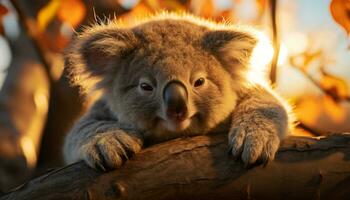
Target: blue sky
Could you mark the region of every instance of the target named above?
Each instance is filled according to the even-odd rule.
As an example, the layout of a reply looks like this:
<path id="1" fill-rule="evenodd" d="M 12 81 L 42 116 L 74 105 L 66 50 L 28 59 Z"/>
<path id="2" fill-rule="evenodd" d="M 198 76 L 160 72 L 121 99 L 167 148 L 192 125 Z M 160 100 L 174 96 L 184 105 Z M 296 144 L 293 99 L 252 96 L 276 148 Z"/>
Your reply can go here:
<path id="1" fill-rule="evenodd" d="M 350 84 L 350 52 L 347 48 L 349 44 L 345 30 L 333 20 L 329 8 L 330 0 L 281 0 L 279 9 L 281 13 L 279 17 L 280 28 L 282 29 L 282 38 L 285 39 L 292 31 L 300 32 L 309 36 L 309 38 L 312 42 L 313 49 L 322 49 L 325 53 L 325 57 L 330 61 L 326 66 L 327 71 L 344 79 Z M 311 89 L 313 92 L 317 93 L 318 91 L 301 73 L 293 69 L 287 63 L 283 66 L 280 66 L 280 74 L 279 87 L 281 92 L 285 92 L 289 95 L 294 96 L 297 92 L 300 96 L 304 93 L 309 93 Z M 313 75 L 317 77 L 316 69 Z M 293 41 L 294 38 L 288 38 Z"/>

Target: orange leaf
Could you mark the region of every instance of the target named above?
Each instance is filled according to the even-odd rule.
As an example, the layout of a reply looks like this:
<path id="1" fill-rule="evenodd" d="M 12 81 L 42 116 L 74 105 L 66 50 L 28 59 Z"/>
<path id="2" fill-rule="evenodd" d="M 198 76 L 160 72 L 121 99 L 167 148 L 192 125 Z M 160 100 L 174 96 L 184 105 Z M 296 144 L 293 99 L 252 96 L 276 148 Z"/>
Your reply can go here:
<path id="1" fill-rule="evenodd" d="M 265 10 L 266 10 L 267 4 L 267 0 L 256 0 L 256 3 L 258 8 L 259 16 L 262 16 Z"/>
<path id="2" fill-rule="evenodd" d="M 300 98 L 295 110 L 296 111 L 294 111 L 298 119 L 307 124 L 316 124 L 321 113 L 320 105 L 318 101 L 316 102 L 313 97 L 312 99 L 310 96 L 306 96 L 308 97 L 304 97 Z"/>
<path id="3" fill-rule="evenodd" d="M 153 9 L 145 2 L 143 1 L 141 1 L 128 12 L 120 16 L 119 19 L 126 22 L 129 21 L 135 20 L 135 18 L 140 18 L 145 17 L 152 13 L 153 13 Z"/>
<path id="4" fill-rule="evenodd" d="M 157 10 L 161 9 L 161 7 L 162 1 L 160 0 L 144 0 L 140 2 L 142 3 L 141 4 L 143 3 L 149 7 L 149 8 L 153 10 Z"/>
<path id="5" fill-rule="evenodd" d="M 331 131 L 332 132 L 342 132 L 349 129 L 349 116 L 350 108 L 349 104 L 345 103 L 339 103 L 333 100 L 330 96 L 326 95 L 304 95 L 298 99 L 298 101 L 294 109 L 297 119 L 301 122 L 317 132 L 324 133 Z"/>
<path id="6" fill-rule="evenodd" d="M 191 11 L 195 14 L 201 16 L 205 18 L 210 18 L 214 16 L 215 12 L 215 7 L 213 1 L 214 0 L 192 0 L 191 3 Z"/>
<path id="7" fill-rule="evenodd" d="M 8 10 L 4 5 L 0 4 L 0 19 L 9 12 L 8 11 Z"/>
<path id="8" fill-rule="evenodd" d="M 321 69 L 322 75 L 320 83 L 321 87 L 325 90 L 331 95 L 337 99 L 343 99 L 347 98 L 349 91 L 349 89 L 346 81 L 338 76 L 332 75 Z"/>
<path id="9" fill-rule="evenodd" d="M 167 0 L 163 0 L 161 5 L 163 9 L 175 11 L 185 11 L 186 9 L 185 4 L 183 4 L 179 1 Z"/>
<path id="10" fill-rule="evenodd" d="M 215 11 L 214 4 L 212 0 L 208 0 L 207 2 L 202 4 L 201 11 L 201 16 L 208 18 L 212 17 Z"/>
<path id="11" fill-rule="evenodd" d="M 40 31 L 44 31 L 49 23 L 53 20 L 60 5 L 62 1 L 55 0 L 51 0 L 49 3 L 39 10 L 37 17 L 37 21 L 38 25 Z"/>
<path id="12" fill-rule="evenodd" d="M 350 0 L 332 0 L 330 6 L 330 11 L 335 21 L 344 28 L 348 35 L 350 34 Z"/>
<path id="13" fill-rule="evenodd" d="M 344 121 L 346 117 L 346 110 L 343 108 L 336 102 L 331 98 L 328 96 L 324 96 L 323 103 L 325 113 L 329 116 L 331 120 L 337 123 L 340 123 Z"/>
<path id="14" fill-rule="evenodd" d="M 4 32 L 2 24 L 2 17 L 6 15 L 8 12 L 8 10 L 4 5 L 0 4 L 0 34 L 2 34 Z"/>
<path id="15" fill-rule="evenodd" d="M 224 11 L 220 11 L 217 15 L 216 14 L 215 21 L 220 22 L 231 21 L 235 21 L 233 20 L 234 16 L 232 10 L 222 10 Z"/>
<path id="16" fill-rule="evenodd" d="M 57 13 L 58 19 L 69 24 L 73 27 L 77 27 L 84 18 L 86 14 L 86 8 L 84 4 L 81 0 L 63 0 L 61 4 Z"/>
<path id="17" fill-rule="evenodd" d="M 144 0 L 139 3 L 145 5 L 149 8 L 154 11 L 163 10 L 179 11 L 186 10 L 185 3 L 181 3 L 180 1 L 168 0 Z"/>
<path id="18" fill-rule="evenodd" d="M 137 5 L 132 8 L 132 10 L 120 16 L 119 19 L 123 20 L 124 21 L 131 21 L 135 19 L 136 18 L 140 18 L 145 17 L 150 14 L 154 12 L 153 8 L 150 7 L 146 2 L 142 1 L 140 1 Z"/>

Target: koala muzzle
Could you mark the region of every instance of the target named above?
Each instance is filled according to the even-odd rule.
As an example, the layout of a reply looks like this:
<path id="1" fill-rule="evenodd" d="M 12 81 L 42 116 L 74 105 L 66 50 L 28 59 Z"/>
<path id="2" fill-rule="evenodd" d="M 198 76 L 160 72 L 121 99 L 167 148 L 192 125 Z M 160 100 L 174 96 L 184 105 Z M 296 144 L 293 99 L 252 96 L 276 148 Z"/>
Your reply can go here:
<path id="1" fill-rule="evenodd" d="M 188 111 L 187 106 L 188 94 L 186 88 L 181 82 L 177 81 L 173 81 L 168 83 L 165 87 L 163 91 L 163 99 L 166 111 L 166 114 L 169 119 L 173 120 L 180 121 L 180 122 L 186 119 L 187 113 Z"/>

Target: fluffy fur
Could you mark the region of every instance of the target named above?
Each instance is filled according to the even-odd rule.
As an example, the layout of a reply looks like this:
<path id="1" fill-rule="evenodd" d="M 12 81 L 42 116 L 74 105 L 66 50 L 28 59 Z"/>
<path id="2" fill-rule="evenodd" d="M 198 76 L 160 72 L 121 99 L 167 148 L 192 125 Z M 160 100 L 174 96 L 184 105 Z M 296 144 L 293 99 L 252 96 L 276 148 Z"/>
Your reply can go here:
<path id="1" fill-rule="evenodd" d="M 286 105 L 272 90 L 247 79 L 247 74 L 250 70 L 249 62 L 252 51 L 259 41 L 255 30 L 230 24 L 219 24 L 188 15 L 168 14 L 164 13 L 126 25 L 119 22 L 110 22 L 105 25 L 95 25 L 85 30 L 76 38 L 66 54 L 66 66 L 70 69 L 73 82 L 79 85 L 87 92 L 96 89 L 103 91 L 103 95 L 82 119 L 77 122 L 66 138 L 64 148 L 64 157 L 67 163 L 84 160 L 92 167 L 98 167 L 104 169 L 113 169 L 118 167 L 127 159 L 142 148 L 143 144 L 151 144 L 179 137 L 227 131 L 232 154 L 237 157 L 241 157 L 245 164 L 252 164 L 259 160 L 266 161 L 273 159 L 281 139 L 289 132 L 291 122 Z M 164 100 L 164 90 L 171 81 L 180 82 L 187 94 L 185 119 L 183 123 L 172 120 L 167 114 L 168 106 Z M 151 92 L 142 90 L 141 83 L 146 83 L 153 88 Z M 206 81 L 199 87 L 194 86 L 199 77 Z"/>

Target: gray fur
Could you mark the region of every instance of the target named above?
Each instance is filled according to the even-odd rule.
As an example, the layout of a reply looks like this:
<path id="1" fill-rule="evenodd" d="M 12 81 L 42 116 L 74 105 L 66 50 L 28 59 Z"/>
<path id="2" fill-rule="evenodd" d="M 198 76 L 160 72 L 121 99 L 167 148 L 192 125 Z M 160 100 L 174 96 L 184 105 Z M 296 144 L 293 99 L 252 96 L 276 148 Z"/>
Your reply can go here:
<path id="1" fill-rule="evenodd" d="M 66 138 L 64 148 L 64 158 L 67 163 L 84 160 L 92 167 L 113 169 L 119 167 L 122 162 L 141 149 L 144 143 L 152 144 L 178 137 L 205 134 L 222 131 L 229 132 L 229 142 L 233 155 L 241 157 L 246 164 L 253 164 L 259 159 L 266 161 L 273 159 L 281 140 L 287 133 L 291 126 L 290 119 L 286 105 L 271 89 L 255 84 L 251 84 L 246 75 L 249 69 L 249 59 L 252 51 L 258 40 L 254 34 L 245 29 L 231 25 L 216 24 L 189 16 L 180 16 L 172 14 L 166 14 L 161 17 L 157 16 L 130 26 L 124 26 L 113 23 L 106 25 L 96 25 L 84 31 L 73 43 L 66 55 L 66 63 L 71 72 L 72 81 L 88 92 L 94 89 L 100 89 L 104 92 L 101 97 L 84 117 L 77 122 Z M 172 79 L 181 82 L 188 92 L 188 116 L 189 125 L 175 131 L 170 128 L 170 121 L 166 115 L 162 94 L 163 89 Z M 140 91 L 139 85 L 140 79 L 155 87 L 151 94 Z M 199 77 L 205 77 L 205 85 L 194 89 L 193 83 Z"/>

